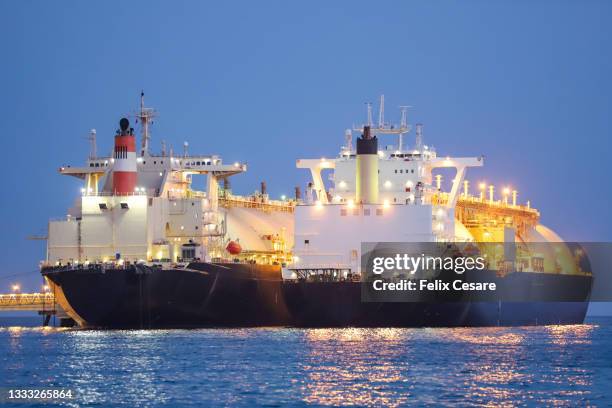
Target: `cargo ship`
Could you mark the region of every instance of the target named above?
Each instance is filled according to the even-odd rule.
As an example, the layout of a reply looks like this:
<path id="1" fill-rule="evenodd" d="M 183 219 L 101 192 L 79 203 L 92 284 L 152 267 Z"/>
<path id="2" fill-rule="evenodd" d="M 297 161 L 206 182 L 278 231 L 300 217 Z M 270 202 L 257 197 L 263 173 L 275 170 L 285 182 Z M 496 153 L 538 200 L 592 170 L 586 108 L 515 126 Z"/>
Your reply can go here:
<path id="1" fill-rule="evenodd" d="M 287 261 L 288 250 L 292 245 L 294 199 L 273 200 L 267 195 L 265 182 L 261 182 L 261 189 L 250 196 L 232 195 L 230 177 L 247 171 L 246 163 L 224 163 L 219 155 L 191 155 L 186 141 L 179 155 L 162 142 L 161 153 L 150 153 L 151 126 L 156 110 L 145 107 L 143 93 L 139 111 L 131 118 L 140 127 L 141 143 L 137 146 L 135 132 L 128 118 L 122 118 L 114 138 L 112 155 L 97 156 L 96 131 L 90 133 L 91 152 L 84 166 L 62 166 L 59 174 L 76 177 L 84 182 L 79 196 L 65 218 L 51 220 L 48 225 L 47 258 L 42 264 L 41 272 L 51 287 L 59 304 L 80 327 L 113 328 L 148 328 L 279 325 L 290 323 L 281 292 L 281 264 Z M 198 182 L 204 187 L 199 190 L 195 187 Z"/>
<path id="2" fill-rule="evenodd" d="M 376 125 L 372 119 L 372 105 L 368 104 L 367 119 L 363 125 L 345 131 L 345 144 L 336 158 L 297 159 L 297 167 L 309 170 L 312 179 L 307 188 L 304 201 L 297 204 L 295 212 L 293 263 L 284 269 L 283 293 L 293 324 L 306 327 L 363 326 L 367 327 L 537 325 L 582 323 L 586 313 L 593 279 L 588 260 L 580 245 L 564 242 L 555 232 L 541 224 L 538 210 L 517 201 L 518 191 L 509 186 L 502 187 L 500 197 L 495 197 L 495 186 L 482 181 L 477 184 L 477 196 L 470 195 L 470 184 L 466 177 L 467 169 L 484 166 L 484 157 L 438 157 L 436 150 L 423 142 L 423 124 L 415 125 L 414 143 L 407 147 L 404 138 L 411 131 L 406 108 L 401 108 L 400 124 L 385 123 L 383 95 Z M 367 265 L 364 261 L 372 252 L 364 253 L 363 243 L 376 243 L 384 248 L 399 243 L 413 243 L 429 248 L 472 248 L 487 257 L 486 269 L 466 272 L 459 277 L 465 282 L 495 284 L 500 290 L 494 297 L 465 296 L 456 292 L 422 292 L 394 301 L 370 296 Z M 429 279 L 449 283 L 459 275 L 438 269 Z M 394 272 L 386 280 L 398 281 L 411 279 L 410 274 Z M 448 190 L 443 187 L 444 171 L 451 176 Z M 330 172 L 328 186 L 323 180 L 322 171 Z M 360 135 L 353 147 L 353 134 L 356 130 Z"/>
<path id="3" fill-rule="evenodd" d="M 64 219 L 49 221 L 46 259 L 40 269 L 64 309 L 80 327 L 111 328 L 229 327 L 240 326 L 360 327 L 478 326 L 582 323 L 585 317 L 592 279 L 587 263 L 576 256 L 577 250 L 539 222 L 540 213 L 529 204 L 518 204 L 516 190 L 506 187 L 496 199 L 493 185 L 477 184 L 479 195 L 471 196 L 466 170 L 484 165 L 483 157 L 438 157 L 435 149 L 423 143 L 423 125 L 415 125 L 413 146 L 407 147 L 404 139 L 412 130 L 403 107 L 399 125 L 390 125 L 384 121 L 384 98 L 381 98 L 378 125 L 373 124 L 370 104 L 366 123 L 346 130 L 344 145 L 336 158 L 297 159 L 297 167 L 310 170 L 312 180 L 303 191 L 296 186 L 294 198 L 270 199 L 264 182 L 255 194 L 244 196 L 232 194 L 229 178 L 247 170 L 245 163 L 225 164 L 218 155 L 189 155 L 187 142 L 179 155 L 163 146 L 159 154 L 150 153 L 150 123 L 156 111 L 145 107 L 142 94 L 139 111 L 132 117 L 140 128 L 141 144 L 136 149 L 136 138 L 128 117 L 120 120 L 111 156 L 97 157 L 94 131 L 90 156 L 83 167 L 61 166 L 60 173 L 84 180 L 80 195 Z M 473 282 L 498 282 L 510 296 L 498 301 L 482 301 L 435 293 L 412 301 L 396 302 L 364 300 L 363 291 L 368 279 L 362 264 L 364 242 L 411 242 L 448 245 L 493 243 L 516 244 L 519 251 L 511 261 L 492 253 L 486 270 L 465 274 L 462 279 Z M 455 170 L 448 192 L 443 187 L 443 170 Z M 397 137 L 397 145 L 379 145 L 379 138 Z M 199 175 L 206 180 L 201 192 L 195 186 Z M 453 274 L 443 274 L 442 279 L 453 279 Z M 331 173 L 324 183 L 322 171 Z M 530 294 L 514 301 L 517 294 Z M 359 134 L 353 147 L 353 132 Z M 545 301 L 544 295 L 556 295 Z"/>

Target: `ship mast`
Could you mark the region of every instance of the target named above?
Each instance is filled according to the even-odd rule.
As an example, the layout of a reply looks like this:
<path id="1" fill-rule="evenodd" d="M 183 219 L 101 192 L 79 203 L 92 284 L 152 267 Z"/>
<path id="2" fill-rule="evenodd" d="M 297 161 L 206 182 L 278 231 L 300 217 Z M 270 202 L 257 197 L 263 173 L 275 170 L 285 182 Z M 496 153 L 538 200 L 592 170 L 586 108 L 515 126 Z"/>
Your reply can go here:
<path id="1" fill-rule="evenodd" d="M 141 157 L 149 156 L 149 146 L 150 142 L 149 125 L 152 121 L 156 114 L 155 110 L 151 108 L 146 108 L 144 104 L 144 93 L 142 90 L 140 101 L 140 111 L 136 114 L 136 118 L 140 121 L 141 125 Z"/>
<path id="2" fill-rule="evenodd" d="M 400 106 L 400 111 L 401 115 L 400 122 L 400 129 L 409 129 L 407 121 L 407 111 L 409 107 L 410 106 Z M 398 145 L 398 150 L 402 151 L 403 149 L 403 137 L 404 133 L 399 133 L 398 138 L 399 136 Z"/>
<path id="3" fill-rule="evenodd" d="M 97 156 L 96 135 L 96 129 L 91 129 L 89 134 L 88 139 L 90 143 L 90 152 L 89 159 L 92 160 L 96 158 Z"/>
<path id="4" fill-rule="evenodd" d="M 384 95 L 381 95 L 380 97 L 379 112 L 379 123 L 378 127 L 382 129 L 383 128 L 385 127 L 384 118 Z"/>
<path id="5" fill-rule="evenodd" d="M 363 132 L 363 130 L 367 125 L 374 134 L 381 135 L 381 134 L 398 135 L 398 150 L 403 152 L 403 136 L 411 130 L 411 126 L 407 122 L 407 109 L 412 106 L 400 106 L 400 111 L 401 117 L 399 126 L 392 124 L 385 123 L 385 102 L 384 95 L 381 95 L 380 98 L 378 118 L 378 123 L 376 128 L 373 124 L 372 115 L 372 103 L 366 103 L 367 111 L 367 122 L 360 127 L 353 127 L 353 131 Z"/>

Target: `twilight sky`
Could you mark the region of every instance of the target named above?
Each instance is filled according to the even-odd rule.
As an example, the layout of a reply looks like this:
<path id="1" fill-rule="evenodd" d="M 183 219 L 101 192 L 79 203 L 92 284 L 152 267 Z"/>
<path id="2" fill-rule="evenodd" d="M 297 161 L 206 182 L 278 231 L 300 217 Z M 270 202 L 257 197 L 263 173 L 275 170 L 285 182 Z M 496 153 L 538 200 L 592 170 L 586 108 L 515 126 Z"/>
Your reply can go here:
<path id="1" fill-rule="evenodd" d="M 528 199 L 542 212 L 542 221 L 567 240 L 610 241 L 612 237 L 610 177 L 612 82 L 612 3 L 608 1 L 420 2 L 397 1 L 355 2 L 234 2 L 43 2 L 8 0 L 0 2 L 0 133 L 3 145 L 4 186 L 1 201 L 4 224 L 0 231 L 0 243 L 5 255 L 0 268 L 0 293 L 16 280 L 35 290 L 41 284 L 36 265 L 45 256 L 43 243 L 25 240 L 28 235 L 45 233 L 48 217 L 62 217 L 80 191 L 79 180 L 59 176 L 55 170 L 63 164 L 81 165 L 88 153 L 87 134 L 90 128 L 97 128 L 99 153 L 109 153 L 118 119 L 137 108 L 139 91 L 144 88 L 148 104 L 160 112 L 152 131 L 152 146 L 157 152 L 162 138 L 178 152 L 186 139 L 193 153 L 219 153 L 227 162 L 248 161 L 249 173 L 233 178 L 233 191 L 247 194 L 258 188 L 259 181 L 266 179 L 271 195 L 291 194 L 295 185 L 304 185 L 308 175 L 295 169 L 295 158 L 333 156 L 339 151 L 344 129 L 365 119 L 364 103 L 385 94 L 387 119 L 400 119 L 396 107 L 410 104 L 409 122 L 424 122 L 425 143 L 435 145 L 440 155 L 486 155 L 485 167 L 468 173 L 467 179 L 517 187 L 521 203 Z"/>

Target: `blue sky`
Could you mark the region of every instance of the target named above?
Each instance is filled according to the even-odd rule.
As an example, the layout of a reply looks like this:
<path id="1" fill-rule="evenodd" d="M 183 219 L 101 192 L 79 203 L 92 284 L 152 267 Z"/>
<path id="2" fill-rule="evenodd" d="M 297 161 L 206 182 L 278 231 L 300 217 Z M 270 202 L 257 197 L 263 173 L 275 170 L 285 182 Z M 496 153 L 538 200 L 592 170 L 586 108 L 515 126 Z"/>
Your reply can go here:
<path id="1" fill-rule="evenodd" d="M 516 186 L 520 201 L 528 200 L 542 211 L 542 221 L 568 240 L 608 241 L 612 239 L 610 176 L 612 77 L 612 3 L 604 1 L 348 2 L 56 2 L 0 1 L 0 131 L 3 147 L 2 226 L 0 240 L 5 255 L 0 267 L 0 293 L 15 279 L 2 277 L 37 269 L 38 261 L 45 257 L 43 243 L 25 240 L 29 234 L 44 233 L 48 217 L 62 217 L 80 191 L 78 180 L 57 175 L 59 165 L 83 163 L 88 152 L 86 136 L 90 128 L 97 128 L 99 152 L 109 152 L 118 119 L 137 108 L 139 91 L 145 89 L 148 104 L 158 109 L 160 115 L 152 129 L 152 147 L 158 151 L 161 138 L 178 150 L 187 139 L 192 153 L 219 153 L 227 161 L 248 161 L 249 173 L 232 179 L 235 192 L 251 193 L 266 179 L 271 195 L 291 194 L 294 186 L 306 183 L 307 175 L 295 169 L 295 158 L 336 155 L 345 128 L 364 119 L 364 104 L 385 93 L 388 119 L 398 115 L 395 106 L 409 104 L 409 121 L 425 123 L 425 140 L 443 155 L 486 155 L 485 167 L 469 174 L 467 178 Z M 37 274 L 18 277 L 33 288 L 39 285 Z"/>

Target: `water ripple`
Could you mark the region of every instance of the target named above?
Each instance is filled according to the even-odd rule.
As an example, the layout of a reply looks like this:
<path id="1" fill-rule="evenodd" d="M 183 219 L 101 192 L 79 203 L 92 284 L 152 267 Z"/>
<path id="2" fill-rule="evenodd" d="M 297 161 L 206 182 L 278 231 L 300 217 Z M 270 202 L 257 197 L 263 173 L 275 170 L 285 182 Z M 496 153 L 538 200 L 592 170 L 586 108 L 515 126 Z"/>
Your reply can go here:
<path id="1" fill-rule="evenodd" d="M 587 325 L 516 328 L 402 329 L 316 329 L 306 330 L 282 328 L 125 331 L 102 331 L 6 327 L 0 328 L 0 378 L 4 387 L 66 387 L 78 390 L 78 400 L 74 405 L 124 405 L 129 406 L 186 405 L 200 406 L 239 405 L 307 405 L 403 406 L 407 405 L 484 406 L 546 405 L 550 406 L 611 405 L 609 386 L 612 382 L 612 319 L 601 319 Z"/>

